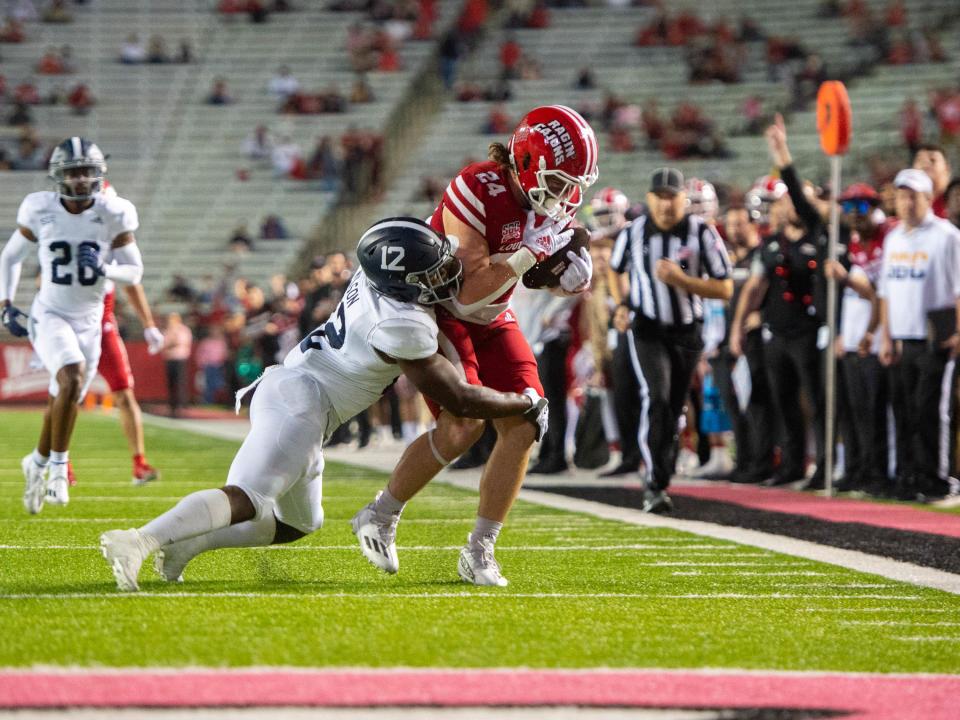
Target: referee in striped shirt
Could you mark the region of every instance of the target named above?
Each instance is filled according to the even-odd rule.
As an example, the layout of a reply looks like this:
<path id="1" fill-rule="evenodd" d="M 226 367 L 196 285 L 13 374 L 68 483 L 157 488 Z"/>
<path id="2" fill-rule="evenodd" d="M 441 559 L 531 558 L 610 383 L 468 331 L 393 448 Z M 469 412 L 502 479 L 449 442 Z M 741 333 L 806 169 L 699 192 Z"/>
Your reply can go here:
<path id="1" fill-rule="evenodd" d="M 685 214 L 687 200 L 682 173 L 674 168 L 661 168 L 654 171 L 646 198 L 647 212 L 630 223 L 617 235 L 610 264 L 615 272 L 628 275 L 629 284 L 628 305 L 633 314 L 632 332 L 627 334 L 633 369 L 637 377 L 641 410 L 638 440 L 647 471 L 642 509 L 646 512 L 669 512 L 673 506 L 666 491 L 675 468 L 679 436 L 679 421 L 692 376 L 703 349 L 701 330 L 703 317 L 702 298 L 730 299 L 733 291 L 730 261 L 720 236 L 698 216 Z"/>

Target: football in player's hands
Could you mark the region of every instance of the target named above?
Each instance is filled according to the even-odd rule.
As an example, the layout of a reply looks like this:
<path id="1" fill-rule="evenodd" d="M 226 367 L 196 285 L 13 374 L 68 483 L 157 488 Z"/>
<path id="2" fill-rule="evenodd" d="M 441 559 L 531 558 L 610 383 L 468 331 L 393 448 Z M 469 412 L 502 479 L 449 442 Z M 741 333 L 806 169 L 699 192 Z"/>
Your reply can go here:
<path id="1" fill-rule="evenodd" d="M 555 288 L 560 286 L 561 277 L 571 261 L 566 254 L 571 251 L 579 257 L 582 248 L 589 248 L 589 231 L 579 226 L 574 231 L 570 241 L 554 253 L 536 264 L 523 274 L 522 279 L 524 286 L 533 289 Z"/>

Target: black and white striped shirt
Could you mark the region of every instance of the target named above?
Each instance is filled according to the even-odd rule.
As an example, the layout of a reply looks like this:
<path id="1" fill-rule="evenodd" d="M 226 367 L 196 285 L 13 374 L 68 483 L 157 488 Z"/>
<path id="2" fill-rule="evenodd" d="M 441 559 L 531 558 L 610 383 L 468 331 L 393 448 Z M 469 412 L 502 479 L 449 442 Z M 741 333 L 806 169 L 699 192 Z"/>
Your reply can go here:
<path id="1" fill-rule="evenodd" d="M 644 215 L 631 222 L 617 236 L 611 258 L 611 267 L 618 273 L 630 272 L 630 305 L 649 319 L 667 326 L 686 326 L 703 319 L 702 299 L 696 295 L 666 284 L 655 278 L 655 268 L 661 257 L 673 260 L 691 277 L 724 279 L 731 276 L 731 264 L 724 244 L 718 233 L 697 215 L 688 215 L 670 231 L 661 231 L 648 216 Z"/>

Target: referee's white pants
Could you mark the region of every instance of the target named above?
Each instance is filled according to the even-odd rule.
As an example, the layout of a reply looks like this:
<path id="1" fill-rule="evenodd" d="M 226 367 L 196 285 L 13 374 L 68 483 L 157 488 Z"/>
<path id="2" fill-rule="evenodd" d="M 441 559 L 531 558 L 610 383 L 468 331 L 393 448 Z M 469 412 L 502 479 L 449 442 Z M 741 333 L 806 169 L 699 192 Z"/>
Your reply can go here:
<path id="1" fill-rule="evenodd" d="M 265 375 L 254 392 L 250 411 L 251 429 L 231 465 L 226 484 L 240 487 L 253 503 L 258 521 L 266 512 L 272 511 L 280 522 L 308 534 L 320 528 L 323 522 L 322 493 L 322 474 L 324 463 L 322 452 L 323 437 L 330 406 L 328 399 L 314 378 L 295 370 L 279 367 Z"/>

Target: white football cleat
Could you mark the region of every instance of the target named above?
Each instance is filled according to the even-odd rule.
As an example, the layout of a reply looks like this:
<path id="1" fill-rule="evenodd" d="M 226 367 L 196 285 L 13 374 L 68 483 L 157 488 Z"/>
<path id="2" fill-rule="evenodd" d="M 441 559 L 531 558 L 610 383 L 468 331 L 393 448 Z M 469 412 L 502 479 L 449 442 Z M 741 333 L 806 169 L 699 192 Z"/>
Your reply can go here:
<path id="1" fill-rule="evenodd" d="M 26 510 L 31 514 L 38 514 L 42 509 L 44 503 L 45 483 L 45 474 L 46 468 L 39 466 L 33 461 L 31 453 L 22 459 L 21 466 L 25 480 L 25 488 L 23 496 L 23 503 Z"/>
<path id="2" fill-rule="evenodd" d="M 66 463 L 51 463 L 48 466 L 48 476 L 46 482 L 46 488 L 45 499 L 48 504 L 66 506 L 69 501 L 69 495 L 68 468 Z"/>
<path id="3" fill-rule="evenodd" d="M 110 565 L 117 582 L 118 589 L 122 591 L 131 592 L 139 590 L 137 579 L 142 564 L 152 551 L 146 539 L 139 530 L 132 528 L 128 530 L 114 530 L 103 533 L 100 537 L 101 552 Z"/>
<path id="4" fill-rule="evenodd" d="M 182 542 L 168 545 L 159 549 L 155 552 L 153 566 L 158 575 L 167 582 L 183 582 L 183 570 L 187 564 L 194 556 L 186 552 L 178 552 L 178 545 L 180 550 L 186 550 L 186 544 Z"/>
<path id="5" fill-rule="evenodd" d="M 481 586 L 498 586 L 502 587 L 508 585 L 507 579 L 502 576 L 500 566 L 494 556 L 494 539 L 484 536 L 475 542 L 469 533 L 467 545 L 461 550 L 458 562 L 458 574 L 464 581 Z"/>
<path id="6" fill-rule="evenodd" d="M 378 512 L 374 509 L 374 503 L 370 503 L 359 511 L 351 520 L 352 532 L 356 535 L 359 542 L 364 556 L 373 564 L 380 569 L 392 574 L 397 572 L 399 568 L 399 562 L 396 549 L 396 529 L 399 519 L 399 514 L 386 515 Z M 383 492 L 377 492 L 378 499 Z"/>

